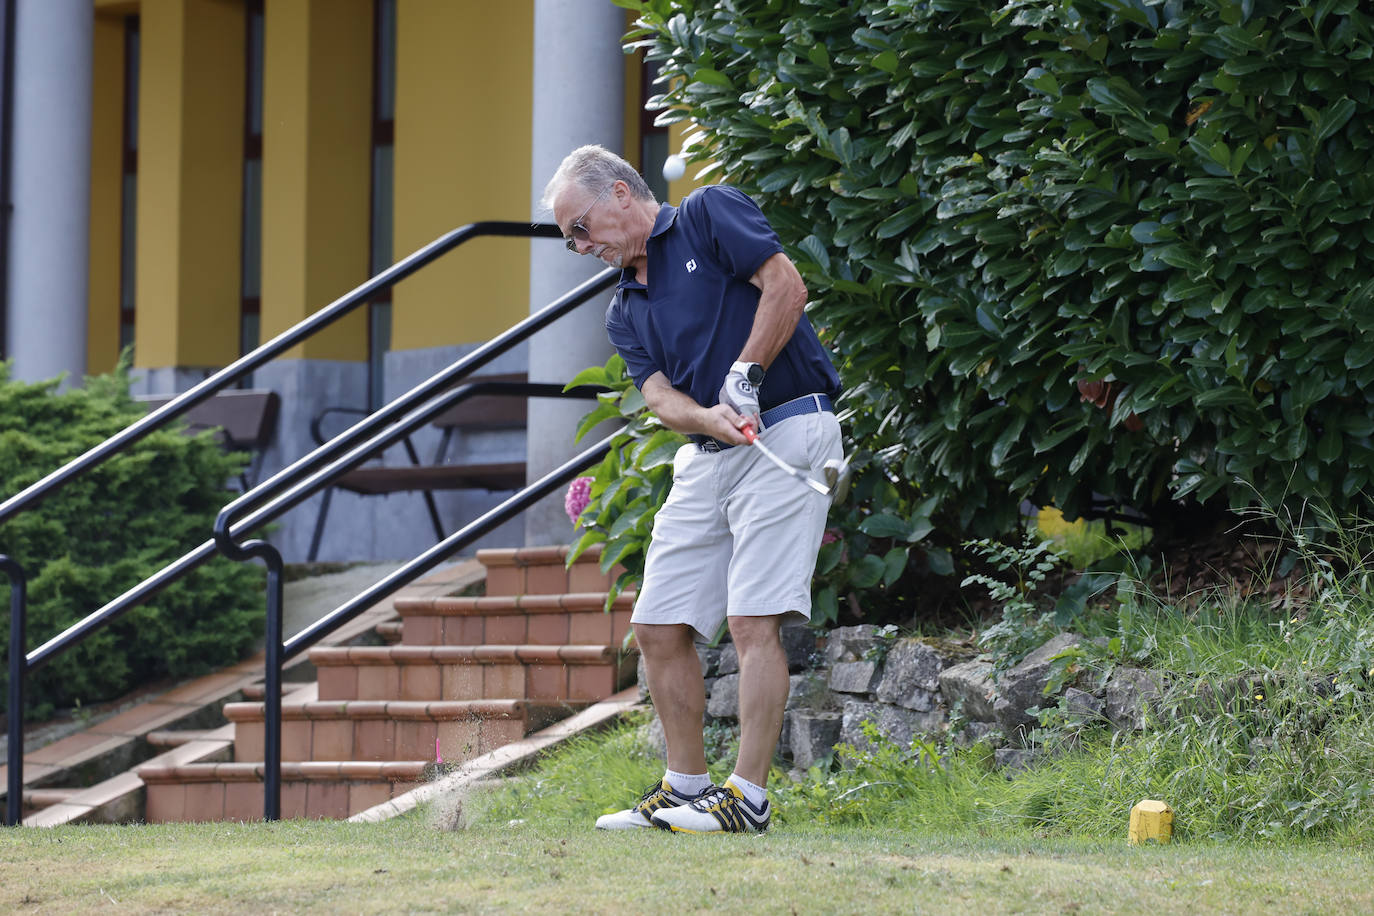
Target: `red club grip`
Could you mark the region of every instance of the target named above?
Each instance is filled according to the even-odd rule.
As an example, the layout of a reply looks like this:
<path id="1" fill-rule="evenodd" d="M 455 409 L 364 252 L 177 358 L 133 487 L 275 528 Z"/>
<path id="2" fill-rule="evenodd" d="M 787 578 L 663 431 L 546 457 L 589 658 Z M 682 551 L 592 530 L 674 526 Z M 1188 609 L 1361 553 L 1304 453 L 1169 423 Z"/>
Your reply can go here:
<path id="1" fill-rule="evenodd" d="M 752 423 L 748 422 L 739 429 L 751 446 L 757 438 L 757 434 L 755 431 Z"/>

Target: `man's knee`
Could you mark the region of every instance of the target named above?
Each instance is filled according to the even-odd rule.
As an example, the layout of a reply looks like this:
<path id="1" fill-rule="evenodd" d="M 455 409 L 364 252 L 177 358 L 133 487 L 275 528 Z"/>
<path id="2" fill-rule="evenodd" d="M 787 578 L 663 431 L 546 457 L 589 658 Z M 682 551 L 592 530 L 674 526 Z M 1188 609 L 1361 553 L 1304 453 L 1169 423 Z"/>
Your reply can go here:
<path id="1" fill-rule="evenodd" d="M 731 636 L 741 660 L 756 653 L 771 654 L 782 651 L 780 633 L 781 615 L 760 617 L 744 616 L 733 616 L 729 618 Z"/>
<path id="2" fill-rule="evenodd" d="M 674 624 L 633 624 L 635 643 L 646 659 L 669 658 L 690 651 L 695 653 L 692 628 L 688 625 Z"/>

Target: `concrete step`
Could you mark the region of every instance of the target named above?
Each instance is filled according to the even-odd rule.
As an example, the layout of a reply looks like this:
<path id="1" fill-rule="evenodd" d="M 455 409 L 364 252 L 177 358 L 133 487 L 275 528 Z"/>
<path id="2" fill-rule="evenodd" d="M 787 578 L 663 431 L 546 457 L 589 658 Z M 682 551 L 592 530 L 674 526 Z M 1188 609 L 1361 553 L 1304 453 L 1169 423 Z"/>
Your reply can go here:
<path id="1" fill-rule="evenodd" d="M 214 734 L 214 730 L 203 729 L 199 730 L 185 729 L 183 730 L 157 730 L 149 733 L 144 737 L 150 746 L 158 748 L 172 748 L 196 741 L 207 740 Z"/>
<path id="2" fill-rule="evenodd" d="M 400 643 L 402 640 L 402 623 L 398 620 L 379 624 L 375 627 L 375 631 L 379 638 L 386 644 L 393 645 Z"/>
<path id="3" fill-rule="evenodd" d="M 21 818 L 27 817 L 48 807 L 66 802 L 82 790 L 75 788 L 59 788 L 55 787 L 41 788 L 25 787 L 22 794 Z"/>
<path id="4" fill-rule="evenodd" d="M 377 762 L 331 761 L 283 762 L 281 766 L 281 817 L 286 818 L 342 819 L 379 805 L 426 782 L 431 764 L 425 760 Z M 171 765 L 144 765 L 136 771 L 147 791 L 146 818 L 148 823 L 262 820 L 264 813 L 263 763 L 256 762 Z"/>
<path id="5" fill-rule="evenodd" d="M 622 593 L 613 604 L 610 613 L 604 611 L 607 591 L 542 595 L 534 594 L 511 596 L 397 598 L 394 609 L 402 618 L 404 645 L 532 645 L 599 644 L 620 646 L 629 629 L 635 593 Z"/>
<path id="6" fill-rule="evenodd" d="M 382 700 L 322 701 L 282 704 L 282 761 L 337 760 L 370 761 L 436 759 L 436 750 L 446 762 L 461 762 L 521 738 L 589 704 L 577 701 L 545 702 L 506 699 L 500 700 L 425 701 Z M 263 759 L 264 709 L 259 703 L 227 703 L 223 713 L 235 727 L 234 761 L 249 762 Z"/>
<path id="7" fill-rule="evenodd" d="M 510 596 L 528 594 L 554 595 L 570 592 L 607 591 L 624 570 L 619 564 L 608 573 L 602 573 L 599 568 L 601 545 L 595 545 L 579 556 L 570 568 L 565 563 L 571 548 L 560 546 L 478 550 L 476 557 L 486 568 L 486 596 Z"/>
<path id="8" fill-rule="evenodd" d="M 400 646 L 375 647 L 335 647 L 312 649 L 309 656 L 319 672 L 319 700 L 419 700 L 522 699 L 546 701 L 599 700 L 616 692 L 635 676 L 637 653 L 624 654 L 612 645 L 558 645 Z"/>

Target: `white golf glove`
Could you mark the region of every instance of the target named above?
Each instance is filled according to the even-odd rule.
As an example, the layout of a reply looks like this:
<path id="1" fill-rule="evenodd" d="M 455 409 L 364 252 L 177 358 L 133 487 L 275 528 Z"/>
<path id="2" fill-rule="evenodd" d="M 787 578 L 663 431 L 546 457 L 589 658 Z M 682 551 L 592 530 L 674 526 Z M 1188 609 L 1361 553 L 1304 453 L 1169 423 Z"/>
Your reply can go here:
<path id="1" fill-rule="evenodd" d="M 759 389 L 764 379 L 764 369 L 757 363 L 736 361 L 732 364 L 718 395 L 720 403 L 729 406 L 742 416 L 752 420 L 756 429 L 762 429 L 759 402 Z"/>

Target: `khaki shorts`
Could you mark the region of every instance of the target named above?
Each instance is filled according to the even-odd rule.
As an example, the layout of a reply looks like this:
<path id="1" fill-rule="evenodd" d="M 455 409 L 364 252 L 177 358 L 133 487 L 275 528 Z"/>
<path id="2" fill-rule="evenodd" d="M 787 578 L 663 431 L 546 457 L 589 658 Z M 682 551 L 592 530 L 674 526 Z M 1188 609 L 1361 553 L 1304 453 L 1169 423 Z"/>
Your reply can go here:
<path id="1" fill-rule="evenodd" d="M 707 639 L 714 637 L 726 616 L 795 616 L 810 619 L 811 581 L 829 507 L 829 499 L 779 469 L 758 449 L 742 446 L 706 453 L 690 443 L 675 454 L 673 488 L 655 520 L 642 584 L 632 617 L 633 624 L 688 624 Z M 760 438 L 783 460 L 823 482 L 823 463 L 843 457 L 839 425 L 833 413 L 823 412 L 791 417 L 765 429 Z"/>

